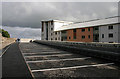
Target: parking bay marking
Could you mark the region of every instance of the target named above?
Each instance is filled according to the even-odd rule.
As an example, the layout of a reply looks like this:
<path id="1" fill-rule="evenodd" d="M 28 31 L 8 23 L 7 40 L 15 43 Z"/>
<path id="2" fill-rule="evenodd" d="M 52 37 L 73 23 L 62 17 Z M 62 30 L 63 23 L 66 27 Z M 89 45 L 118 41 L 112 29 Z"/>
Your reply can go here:
<path id="1" fill-rule="evenodd" d="M 56 56 L 65 56 L 74 55 L 72 54 L 58 54 L 56 55 L 42 55 L 30 56 L 25 56 L 25 58 L 36 57 L 43 57 Z"/>
<path id="2" fill-rule="evenodd" d="M 106 64 L 101 64 L 93 65 L 89 65 L 77 66 L 69 67 L 57 68 L 45 69 L 36 70 L 32 70 L 32 73 L 37 72 L 49 71 L 58 70 L 64 70 L 69 69 L 82 68 L 91 67 L 104 66 L 111 65 L 115 63 L 104 63 Z"/>
<path id="3" fill-rule="evenodd" d="M 58 53 L 58 54 L 63 52 L 38 52 L 36 53 L 22 53 L 25 55 L 36 54 L 51 54 Z"/>
<path id="4" fill-rule="evenodd" d="M 84 57 L 82 58 L 73 58 L 67 59 L 63 59 L 51 60 L 46 60 L 34 61 L 27 61 L 27 63 L 32 63 L 45 62 L 51 62 L 58 61 L 62 61 L 75 60 L 84 60 L 92 57 Z"/>

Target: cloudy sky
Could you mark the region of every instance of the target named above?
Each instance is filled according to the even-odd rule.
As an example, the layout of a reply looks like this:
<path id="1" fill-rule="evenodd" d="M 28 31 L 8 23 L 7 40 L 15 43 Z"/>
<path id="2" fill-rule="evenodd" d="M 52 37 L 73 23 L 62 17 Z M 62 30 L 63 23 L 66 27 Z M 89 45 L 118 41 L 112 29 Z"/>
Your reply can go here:
<path id="1" fill-rule="evenodd" d="M 35 38 L 36 36 L 36 39 L 40 38 L 40 30 L 41 26 L 40 21 L 42 20 L 46 20 L 55 19 L 60 20 L 71 21 L 76 22 L 89 20 L 93 19 L 104 18 L 113 16 L 117 16 L 118 14 L 118 3 L 116 2 L 57 2 L 59 3 L 53 2 L 6 2 L 2 3 L 2 22 L 3 28 L 8 30 L 9 33 L 10 31 L 11 37 L 30 38 Z M 22 35 L 24 36 L 21 36 Z"/>

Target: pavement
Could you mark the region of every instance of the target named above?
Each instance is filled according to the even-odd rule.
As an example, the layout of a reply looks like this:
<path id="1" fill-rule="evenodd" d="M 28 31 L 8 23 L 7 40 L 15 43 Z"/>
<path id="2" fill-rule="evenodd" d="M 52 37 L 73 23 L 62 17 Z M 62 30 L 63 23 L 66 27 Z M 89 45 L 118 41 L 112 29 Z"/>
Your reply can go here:
<path id="1" fill-rule="evenodd" d="M 8 78 L 12 79 L 16 79 L 18 78 L 25 79 L 33 79 L 31 74 L 29 70 L 23 57 L 21 53 L 19 48 L 19 44 L 18 43 L 14 43 L 11 45 L 10 46 L 7 51 L 3 54 L 2 59 L 2 78 L 5 79 L 10 79 Z"/>

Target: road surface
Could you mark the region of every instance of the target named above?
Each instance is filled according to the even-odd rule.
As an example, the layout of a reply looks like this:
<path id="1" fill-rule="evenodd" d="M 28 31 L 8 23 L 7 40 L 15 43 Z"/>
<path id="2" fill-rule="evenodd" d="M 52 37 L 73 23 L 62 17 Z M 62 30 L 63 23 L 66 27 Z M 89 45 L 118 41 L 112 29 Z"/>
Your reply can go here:
<path id="1" fill-rule="evenodd" d="M 114 63 L 110 61 L 108 61 L 97 59 L 91 57 L 87 57 L 82 55 L 75 54 L 65 51 L 64 51 L 47 46 L 34 43 L 21 43 L 20 46 L 21 51 L 25 59 L 25 60 L 30 68 L 31 71 L 33 75 L 36 79 L 43 78 L 54 78 L 58 77 L 67 78 L 77 77 L 75 78 L 82 77 L 91 77 L 96 79 L 96 77 L 106 77 L 119 78 L 120 76 L 120 71 L 118 67 L 114 65 Z"/>

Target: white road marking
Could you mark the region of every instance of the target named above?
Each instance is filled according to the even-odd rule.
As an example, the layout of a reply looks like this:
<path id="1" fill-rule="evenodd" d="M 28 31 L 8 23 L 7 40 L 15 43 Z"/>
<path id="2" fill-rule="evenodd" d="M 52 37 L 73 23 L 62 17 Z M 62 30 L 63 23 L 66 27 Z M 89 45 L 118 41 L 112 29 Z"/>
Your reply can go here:
<path id="1" fill-rule="evenodd" d="M 25 55 L 26 54 L 30 55 L 33 54 L 41 54 L 39 53 L 21 53 Z"/>
<path id="2" fill-rule="evenodd" d="M 35 53 L 23 53 L 24 55 L 26 54 L 30 55 L 28 54 L 50 54 L 54 53 L 52 54 L 57 53 L 63 53 L 61 52 L 39 52 Z"/>
<path id="3" fill-rule="evenodd" d="M 10 44 L 3 52 L 2 50 L 2 54 L 0 55 L 0 59 L 10 47 L 12 44 Z"/>
<path id="4" fill-rule="evenodd" d="M 74 54 L 57 54 L 55 55 L 42 55 L 30 56 L 25 56 L 25 58 L 36 57 L 43 57 L 56 56 L 65 56 L 69 55 L 67 56 L 72 55 Z"/>
<path id="5" fill-rule="evenodd" d="M 58 61 L 62 61 L 75 60 L 84 60 L 92 57 L 85 57 L 83 58 L 73 58 L 67 59 L 63 59 L 51 60 L 46 60 L 34 61 L 27 61 L 27 63 L 32 63 L 45 62 L 51 62 Z"/>
<path id="6" fill-rule="evenodd" d="M 45 69 L 36 70 L 32 70 L 32 74 L 34 72 L 41 72 L 46 71 L 59 70 L 72 69 L 80 68 L 91 67 L 104 66 L 111 65 L 115 63 L 107 63 L 105 64 L 101 64 L 93 65 L 89 65 L 77 66 L 69 67 L 57 68 Z"/>

